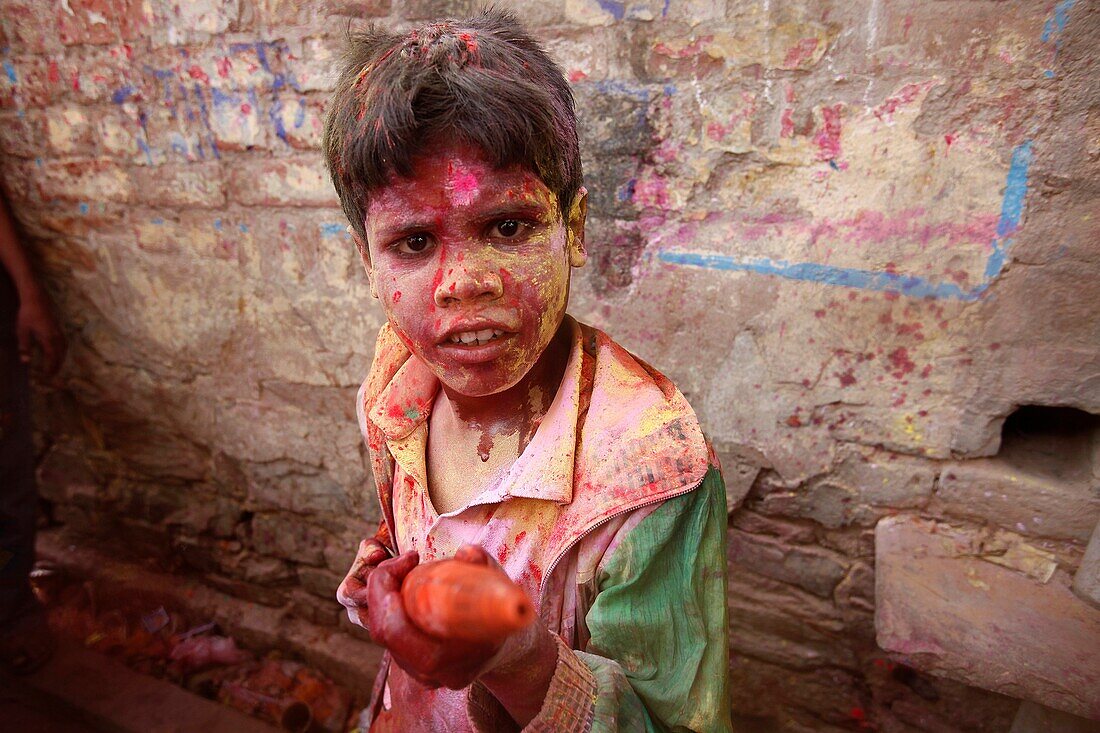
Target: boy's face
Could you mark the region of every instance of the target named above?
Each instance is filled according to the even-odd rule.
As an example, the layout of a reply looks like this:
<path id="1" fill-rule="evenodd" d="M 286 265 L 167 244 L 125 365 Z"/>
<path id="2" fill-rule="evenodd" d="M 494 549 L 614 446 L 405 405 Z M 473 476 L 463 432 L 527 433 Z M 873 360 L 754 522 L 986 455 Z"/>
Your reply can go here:
<path id="1" fill-rule="evenodd" d="M 535 174 L 520 167 L 496 170 L 478 149 L 462 145 L 432 145 L 413 161 L 414 177 L 395 179 L 371 196 L 365 221 L 366 247 L 360 246 L 373 290 L 402 341 L 450 389 L 467 397 L 495 394 L 517 384 L 541 356 L 562 321 L 567 303 L 570 267 L 584 264 L 585 193 L 582 189 L 565 221 L 555 196 Z"/>

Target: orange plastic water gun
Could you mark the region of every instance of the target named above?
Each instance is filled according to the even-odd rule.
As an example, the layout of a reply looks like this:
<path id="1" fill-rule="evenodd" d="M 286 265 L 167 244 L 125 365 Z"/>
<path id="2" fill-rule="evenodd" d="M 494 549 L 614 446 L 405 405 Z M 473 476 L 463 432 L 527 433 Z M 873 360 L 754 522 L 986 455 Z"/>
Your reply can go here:
<path id="1" fill-rule="evenodd" d="M 497 642 L 532 623 L 535 615 L 533 606 L 524 591 L 499 568 L 453 559 L 423 563 L 410 571 L 403 581 L 401 592 L 406 612 L 415 625 L 436 638 L 481 642 Z"/>

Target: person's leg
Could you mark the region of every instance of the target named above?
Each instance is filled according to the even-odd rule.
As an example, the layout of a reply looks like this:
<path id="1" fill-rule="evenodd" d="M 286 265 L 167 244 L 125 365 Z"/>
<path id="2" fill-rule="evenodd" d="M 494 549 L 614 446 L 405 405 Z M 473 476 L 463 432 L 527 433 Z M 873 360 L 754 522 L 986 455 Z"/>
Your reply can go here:
<path id="1" fill-rule="evenodd" d="M 30 392 L 27 366 L 20 362 L 14 340 L 0 335 L 0 656 L 5 664 L 17 671 L 29 671 L 47 659 L 51 648 L 43 612 L 31 589 L 29 578 L 35 559 L 35 538 L 38 504 L 34 470 L 34 453 L 30 414 Z"/>

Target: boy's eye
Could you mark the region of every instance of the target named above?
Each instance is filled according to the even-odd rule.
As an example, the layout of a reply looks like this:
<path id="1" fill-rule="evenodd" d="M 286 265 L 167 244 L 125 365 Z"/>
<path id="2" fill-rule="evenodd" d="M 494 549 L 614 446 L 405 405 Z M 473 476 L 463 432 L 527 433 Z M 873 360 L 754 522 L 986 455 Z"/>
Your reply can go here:
<path id="1" fill-rule="evenodd" d="M 396 249 L 403 254 L 418 254 L 423 252 L 429 248 L 431 244 L 430 238 L 425 234 L 414 234 L 399 240 L 396 245 Z"/>
<path id="2" fill-rule="evenodd" d="M 513 239 L 521 236 L 531 227 L 527 223 L 520 220 L 512 219 L 505 219 L 496 223 L 493 228 L 493 234 L 505 239 Z"/>

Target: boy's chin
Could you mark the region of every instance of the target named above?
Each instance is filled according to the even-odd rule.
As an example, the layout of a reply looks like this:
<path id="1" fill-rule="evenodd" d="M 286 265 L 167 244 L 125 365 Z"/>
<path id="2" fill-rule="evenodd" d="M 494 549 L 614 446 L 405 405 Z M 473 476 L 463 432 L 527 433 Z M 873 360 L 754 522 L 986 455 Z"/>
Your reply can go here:
<path id="1" fill-rule="evenodd" d="M 488 397 L 506 391 L 520 382 L 527 370 L 517 371 L 487 368 L 482 370 L 464 369 L 459 373 L 449 370 L 443 373 L 437 372 L 440 382 L 449 393 L 471 398 L 477 398 Z"/>

